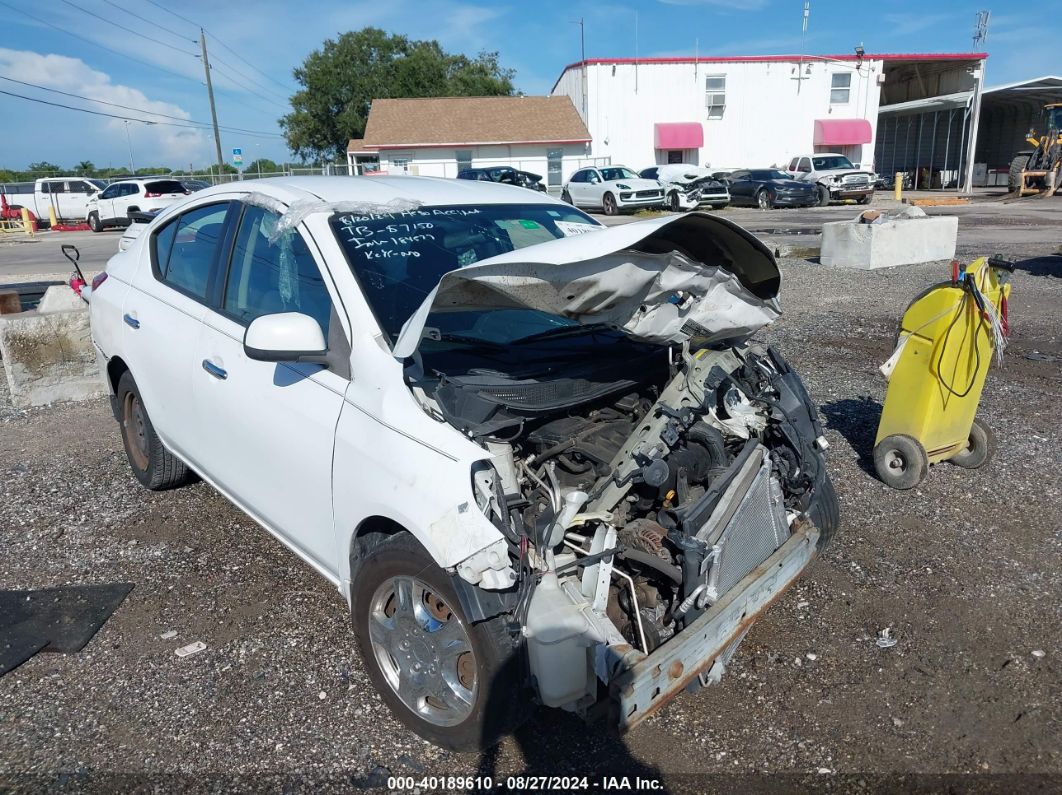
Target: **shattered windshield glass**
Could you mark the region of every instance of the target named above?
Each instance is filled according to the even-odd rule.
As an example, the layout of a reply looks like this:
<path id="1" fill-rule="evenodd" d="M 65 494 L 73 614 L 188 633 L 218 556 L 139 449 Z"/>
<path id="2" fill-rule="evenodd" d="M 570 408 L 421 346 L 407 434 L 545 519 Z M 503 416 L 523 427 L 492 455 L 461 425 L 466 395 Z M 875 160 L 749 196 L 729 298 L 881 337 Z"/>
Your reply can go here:
<path id="1" fill-rule="evenodd" d="M 329 221 L 381 329 L 394 341 L 404 324 L 446 273 L 513 250 L 601 228 L 588 216 L 573 207 L 549 204 L 521 205 L 440 206 L 383 214 L 336 213 Z M 572 322 L 532 310 L 513 310 L 504 312 L 456 312 L 429 319 L 434 338 L 469 339 L 502 343 L 568 325 Z"/>

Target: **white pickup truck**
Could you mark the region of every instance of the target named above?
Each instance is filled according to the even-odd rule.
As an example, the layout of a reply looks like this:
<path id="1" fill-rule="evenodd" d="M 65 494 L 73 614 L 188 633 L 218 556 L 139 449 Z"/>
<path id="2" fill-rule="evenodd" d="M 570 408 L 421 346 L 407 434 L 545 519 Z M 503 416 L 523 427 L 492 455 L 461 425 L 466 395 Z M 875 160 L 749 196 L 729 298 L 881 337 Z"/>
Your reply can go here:
<path id="1" fill-rule="evenodd" d="M 10 204 L 27 208 L 40 220 L 47 222 L 50 217 L 49 209 L 54 209 L 56 218 L 61 220 L 83 222 L 87 218 L 89 201 L 105 188 L 105 183 L 99 180 L 80 177 L 56 177 L 35 180 L 33 194 L 15 194 L 9 197 Z"/>
<path id="2" fill-rule="evenodd" d="M 817 184 L 819 206 L 826 206 L 832 201 L 854 199 L 860 204 L 868 204 L 873 197 L 875 176 L 872 170 L 859 168 L 845 156 L 838 153 L 818 153 L 793 157 L 785 170 L 796 180 Z"/>

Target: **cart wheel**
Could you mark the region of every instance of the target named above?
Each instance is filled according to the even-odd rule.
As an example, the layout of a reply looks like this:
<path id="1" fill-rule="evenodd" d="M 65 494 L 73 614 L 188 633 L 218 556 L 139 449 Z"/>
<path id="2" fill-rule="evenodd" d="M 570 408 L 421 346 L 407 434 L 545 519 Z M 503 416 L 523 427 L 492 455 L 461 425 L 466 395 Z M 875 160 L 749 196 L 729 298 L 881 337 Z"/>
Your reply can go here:
<path id="1" fill-rule="evenodd" d="M 967 448 L 950 459 L 952 463 L 964 468 L 971 469 L 979 468 L 988 462 L 994 453 L 995 445 L 995 439 L 994 434 L 989 426 L 976 418 L 972 425 Z"/>
<path id="2" fill-rule="evenodd" d="M 917 486 L 924 478 L 929 466 L 928 458 L 925 449 L 917 440 L 907 435 L 898 434 L 886 437 L 874 449 L 873 455 L 876 472 L 881 480 L 894 489 L 906 490 Z"/>

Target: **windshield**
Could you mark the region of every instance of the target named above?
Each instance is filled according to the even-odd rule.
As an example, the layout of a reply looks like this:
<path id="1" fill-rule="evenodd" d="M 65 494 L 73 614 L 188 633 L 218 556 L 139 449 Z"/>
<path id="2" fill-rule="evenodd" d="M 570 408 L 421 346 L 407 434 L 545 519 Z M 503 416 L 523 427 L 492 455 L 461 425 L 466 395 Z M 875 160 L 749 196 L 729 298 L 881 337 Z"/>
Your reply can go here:
<path id="1" fill-rule="evenodd" d="M 812 160 L 815 170 L 851 169 L 855 167 L 847 157 L 841 156 L 827 156 L 823 157 L 813 157 Z"/>
<path id="2" fill-rule="evenodd" d="M 610 167 L 600 169 L 602 176 L 605 181 L 611 181 L 623 179 L 639 179 L 638 175 L 630 169 L 623 167 Z"/>
<path id="3" fill-rule="evenodd" d="M 351 213 L 335 214 L 330 223 L 381 329 L 394 341 L 402 327 L 446 273 L 510 251 L 601 228 L 596 222 L 576 208 L 551 204 L 436 206 L 406 212 L 365 215 Z M 529 309 L 486 312 L 456 312 L 428 317 L 429 334 L 466 337 L 502 343 L 575 323 Z"/>
<path id="4" fill-rule="evenodd" d="M 791 179 L 790 175 L 780 170 L 760 170 L 751 172 L 752 179 L 765 181 L 770 180 L 787 180 Z"/>

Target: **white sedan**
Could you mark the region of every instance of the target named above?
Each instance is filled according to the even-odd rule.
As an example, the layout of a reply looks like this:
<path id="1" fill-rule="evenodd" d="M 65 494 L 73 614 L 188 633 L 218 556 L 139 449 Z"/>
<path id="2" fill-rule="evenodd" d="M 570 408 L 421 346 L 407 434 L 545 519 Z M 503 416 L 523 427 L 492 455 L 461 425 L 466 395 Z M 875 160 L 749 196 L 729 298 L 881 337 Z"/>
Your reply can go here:
<path id="1" fill-rule="evenodd" d="M 610 216 L 626 209 L 653 208 L 663 207 L 665 200 L 663 187 L 659 181 L 640 178 L 633 170 L 623 166 L 609 166 L 598 168 L 586 168 L 576 171 L 564 186 L 561 199 L 580 208 L 599 209 Z"/>
<path id="2" fill-rule="evenodd" d="M 524 188 L 468 181 L 384 176 L 279 178 L 216 185 L 163 210 L 95 279 L 89 296 L 92 334 L 133 475 L 149 490 L 175 489 L 201 476 L 340 590 L 349 606 L 363 671 L 396 716 L 419 735 L 447 748 L 465 750 L 491 744 L 541 704 L 591 715 L 598 699 L 610 699 L 615 722 L 628 729 L 691 685 L 717 680 L 748 626 L 804 569 L 838 524 L 836 502 L 820 450 L 822 431 L 814 405 L 780 354 L 748 339 L 778 316 L 779 272 L 771 252 L 752 235 L 722 218 L 695 212 L 606 229 L 578 209 Z"/>

